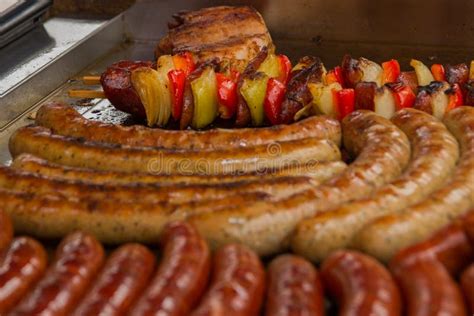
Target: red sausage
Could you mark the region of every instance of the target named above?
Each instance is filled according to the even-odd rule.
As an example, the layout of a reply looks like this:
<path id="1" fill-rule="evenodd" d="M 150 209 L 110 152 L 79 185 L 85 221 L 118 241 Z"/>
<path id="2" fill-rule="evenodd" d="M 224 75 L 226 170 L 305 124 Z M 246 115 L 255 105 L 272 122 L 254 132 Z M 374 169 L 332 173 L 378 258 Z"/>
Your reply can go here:
<path id="1" fill-rule="evenodd" d="M 43 274 L 46 268 L 47 262 L 47 255 L 42 245 L 33 239 L 26 237 L 18 237 L 13 240 L 8 250 L 3 255 L 0 260 L 0 315 L 2 315 L 12 308 L 27 292 L 38 280 Z"/>
<path id="2" fill-rule="evenodd" d="M 131 305 L 147 285 L 150 277 L 152 275 L 155 263 L 155 257 L 147 248 L 139 244 L 126 244 L 114 251 L 108 259 L 98 278 L 74 312 L 73 315 L 80 316 L 94 316 L 98 315 L 105 316 L 112 316 L 125 315 Z"/>
<path id="3" fill-rule="evenodd" d="M 210 252 L 206 242 L 200 236 L 193 226 L 187 223 L 181 222 L 175 222 L 170 224 L 164 229 L 162 242 L 164 247 L 163 259 L 153 280 L 138 302 L 131 311 L 130 315 L 136 316 L 143 315 L 165 315 L 169 316 L 174 315 L 178 316 L 183 315 L 187 315 L 192 308 L 198 301 L 204 291 L 208 281 L 210 266 Z"/>
<path id="4" fill-rule="evenodd" d="M 471 313 L 474 314 L 474 263 L 473 263 L 462 273 L 461 278 L 461 285 L 463 292 L 468 304 Z"/>
<path id="5" fill-rule="evenodd" d="M 0 211 L 0 252 L 7 248 L 9 245 L 12 239 L 13 235 L 13 229 L 12 224 L 9 217 L 6 214 L 6 213 L 1 210 Z"/>
<path id="6" fill-rule="evenodd" d="M 471 212 L 467 214 L 464 218 L 461 219 L 464 225 L 464 230 L 465 228 L 466 233 L 469 238 L 471 242 L 471 244 L 474 248 L 474 210 L 471 211 Z"/>
<path id="7" fill-rule="evenodd" d="M 392 264 L 398 265 L 405 264 L 412 264 L 416 261 L 423 260 L 436 260 L 443 264 L 448 271 L 453 275 L 457 275 L 463 269 L 474 259 L 474 251 L 464 230 L 461 221 L 457 221 L 452 224 L 442 229 L 425 241 L 404 249 L 399 252 L 392 260 Z"/>
<path id="8" fill-rule="evenodd" d="M 47 270 L 45 275 L 26 297 L 25 296 L 9 315 L 14 316 L 25 315 L 46 315 L 50 316 L 65 315 L 69 315 L 84 293 L 102 264 L 104 256 L 104 252 L 102 246 L 98 243 L 96 239 L 89 235 L 81 232 L 76 232 L 68 236 L 62 241 L 57 250 L 55 260 Z"/>
<path id="9" fill-rule="evenodd" d="M 215 254 L 213 258 L 213 274 L 210 286 L 199 306 L 190 315 L 195 316 L 258 316 L 263 300 L 265 280 L 265 271 L 257 255 L 249 249 L 241 245 L 235 244 L 229 244 L 219 249 Z"/>
<path id="10" fill-rule="evenodd" d="M 404 299 L 406 314 L 408 316 L 428 316 L 435 315 L 458 316 L 463 316 L 467 315 L 465 305 L 462 294 L 459 287 L 451 277 L 447 269 L 439 262 L 435 260 L 421 260 L 411 264 L 401 264 L 391 263 L 390 268 L 399 286 Z"/>
<path id="11" fill-rule="evenodd" d="M 292 255 L 281 255 L 271 262 L 268 269 L 268 289 L 265 316 L 313 316 L 324 315 L 324 300 L 323 291 L 320 278 L 316 269 L 311 263 L 300 257 Z"/>
<path id="12" fill-rule="evenodd" d="M 337 302 L 339 307 L 339 315 L 351 315 L 355 316 L 372 315 L 386 315 L 388 316 L 401 314 L 401 304 L 400 294 L 395 282 L 390 274 L 385 267 L 374 259 L 359 252 L 346 250 L 333 252 L 324 262 L 321 269 L 321 276 L 324 287 Z"/>

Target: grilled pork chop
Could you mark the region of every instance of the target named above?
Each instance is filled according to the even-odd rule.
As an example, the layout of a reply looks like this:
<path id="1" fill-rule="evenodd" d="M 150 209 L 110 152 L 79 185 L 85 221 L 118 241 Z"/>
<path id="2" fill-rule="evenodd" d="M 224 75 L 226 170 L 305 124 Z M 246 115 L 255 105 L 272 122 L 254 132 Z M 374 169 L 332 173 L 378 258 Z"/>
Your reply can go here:
<path id="1" fill-rule="evenodd" d="M 262 48 L 266 46 L 270 52 L 274 51 L 272 40 L 262 16 L 253 8 L 246 6 L 237 7 L 225 6 L 220 6 L 188 12 L 181 12 L 173 16 L 175 21 L 169 24 L 169 33 L 159 43 L 156 49 L 156 55 L 169 54 L 174 54 L 184 51 L 190 51 L 201 61 L 209 60 L 217 57 L 221 59 L 223 65 L 231 65 L 242 71 L 249 60 L 253 59 Z"/>

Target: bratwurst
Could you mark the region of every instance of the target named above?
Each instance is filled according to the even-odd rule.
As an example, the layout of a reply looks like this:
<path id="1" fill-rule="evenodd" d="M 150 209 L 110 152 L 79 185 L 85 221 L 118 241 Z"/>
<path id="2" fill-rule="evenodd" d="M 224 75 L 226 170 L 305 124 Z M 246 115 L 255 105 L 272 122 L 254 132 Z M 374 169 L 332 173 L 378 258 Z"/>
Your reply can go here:
<path id="1" fill-rule="evenodd" d="M 62 136 L 53 134 L 51 130 L 40 126 L 29 126 L 17 130 L 10 139 L 10 151 L 13 157 L 23 153 L 29 153 L 51 161 L 69 166 L 88 168 L 96 170 L 168 174 L 201 174 L 210 175 L 250 173 L 269 168 L 281 169 L 296 165 L 300 166 L 312 161 L 323 162 L 341 160 L 341 155 L 339 149 L 331 140 L 310 138 L 285 142 L 275 142 L 271 144 L 245 148 L 238 150 L 225 150 L 208 152 L 204 155 L 199 151 L 195 151 L 163 149 L 153 149 L 92 143 L 81 139 Z"/>
<path id="2" fill-rule="evenodd" d="M 450 131 L 457 139 L 461 148 L 461 157 L 452 177 L 446 186 L 435 192 L 422 202 L 399 213 L 382 217 L 368 224 L 356 235 L 354 243 L 356 247 L 382 260 L 388 261 L 397 251 L 425 239 L 435 231 L 448 224 L 457 217 L 468 211 L 474 207 L 474 108 L 463 106 L 450 111 L 444 118 L 444 122 Z"/>
<path id="3" fill-rule="evenodd" d="M 367 198 L 343 206 L 331 212 L 319 214 L 312 218 L 302 221 L 298 226 L 292 238 L 292 246 L 293 250 L 315 261 L 321 261 L 334 250 L 348 247 L 357 231 L 372 219 L 401 210 L 424 199 L 431 193 L 440 188 L 451 174 L 456 164 L 459 154 L 458 145 L 456 140 L 442 123 L 432 116 L 420 111 L 412 109 L 406 109 L 396 113 L 392 120 L 409 138 L 412 146 L 412 156 L 407 167 L 401 175 L 393 181 L 377 190 L 374 194 Z"/>
<path id="4" fill-rule="evenodd" d="M 302 176 L 310 178 L 312 181 L 322 183 L 342 172 L 348 166 L 342 161 L 337 161 L 321 163 L 317 162 L 275 170 L 264 170 L 248 174 L 211 176 L 199 175 L 177 175 L 173 176 L 137 173 L 132 174 L 120 172 L 116 172 L 98 171 L 80 168 L 68 167 L 55 164 L 29 154 L 21 154 L 15 158 L 11 165 L 12 168 L 54 179 L 61 180 L 70 180 L 74 181 L 78 180 L 92 184 L 100 185 L 105 184 L 124 185 L 139 184 L 143 185 L 148 184 L 172 185 L 219 184 L 261 180 L 268 179 L 273 179 L 288 176 L 293 176 L 297 177 Z"/>
<path id="5" fill-rule="evenodd" d="M 85 118 L 72 107 L 63 103 L 52 102 L 44 105 L 38 110 L 36 117 L 36 124 L 51 129 L 53 133 L 60 135 L 81 138 L 89 141 L 132 146 L 137 147 L 156 147 L 168 149 L 184 149 L 204 151 L 225 150 L 236 148 L 259 146 L 280 142 L 298 140 L 306 138 L 323 139 L 329 139 L 339 146 L 341 142 L 341 128 L 339 122 L 326 116 L 314 116 L 289 125 L 278 125 L 270 127 L 231 129 L 212 129 L 203 131 L 183 130 L 170 130 L 155 128 L 151 128 L 139 125 L 125 126 L 114 124 L 109 124 L 91 120 Z"/>
<path id="6" fill-rule="evenodd" d="M 190 219 L 207 239 L 214 248 L 230 242 L 240 242 L 250 247 L 261 255 L 268 255 L 279 252 L 287 248 L 288 244 L 288 238 L 295 227 L 302 219 L 312 216 L 317 212 L 330 210 L 345 202 L 360 198 L 371 193 L 376 188 L 396 178 L 402 171 L 408 163 L 410 155 L 410 147 L 409 142 L 405 134 L 389 121 L 372 112 L 366 111 L 356 111 L 344 119 L 343 128 L 345 148 L 357 158 L 344 172 L 322 185 L 276 202 L 262 201 L 253 201 L 217 212 L 213 212 L 191 216 Z"/>

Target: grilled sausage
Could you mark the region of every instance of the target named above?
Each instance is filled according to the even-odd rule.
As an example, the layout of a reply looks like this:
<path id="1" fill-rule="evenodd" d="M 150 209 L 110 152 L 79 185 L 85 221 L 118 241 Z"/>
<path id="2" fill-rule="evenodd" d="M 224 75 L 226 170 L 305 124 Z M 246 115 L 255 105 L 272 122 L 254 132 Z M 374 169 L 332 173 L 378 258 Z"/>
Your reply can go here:
<path id="1" fill-rule="evenodd" d="M 434 260 L 421 260 L 413 264 L 391 265 L 390 269 L 400 288 L 404 300 L 406 315 L 413 316 L 450 315 L 448 316 L 467 316 L 465 305 L 462 294 L 459 287 L 449 274 L 442 264 Z"/>
<path id="2" fill-rule="evenodd" d="M 313 181 L 324 182 L 342 172 L 347 166 L 344 162 L 340 161 L 321 163 L 316 162 L 305 165 L 292 167 L 276 170 L 262 170 L 252 174 L 236 175 L 207 176 L 201 175 L 178 175 L 174 176 L 147 174 L 133 174 L 118 172 L 94 171 L 87 169 L 61 166 L 28 154 L 20 154 L 12 163 L 11 167 L 28 172 L 51 178 L 62 180 L 79 180 L 94 184 L 112 184 L 116 185 L 139 184 L 152 184 L 171 185 L 194 184 L 211 184 L 259 180 L 268 178 L 272 179 L 276 177 L 291 176 L 303 176 L 311 178 Z"/>
<path id="3" fill-rule="evenodd" d="M 462 221 L 464 228 L 464 229 L 467 235 L 470 240 L 472 245 L 474 245 L 474 210 L 473 208 L 463 219 L 462 217 Z"/>
<path id="4" fill-rule="evenodd" d="M 463 106 L 450 111 L 445 117 L 444 122 L 460 144 L 461 152 L 461 158 L 450 181 L 441 189 L 435 192 L 424 201 L 399 213 L 382 217 L 365 226 L 355 237 L 355 246 L 360 249 L 382 260 L 388 261 L 397 251 L 428 238 L 433 232 L 450 223 L 453 219 L 474 207 L 474 108 Z"/>
<path id="5" fill-rule="evenodd" d="M 247 200 L 265 200 L 267 196 L 259 193 L 238 195 L 217 201 L 216 200 L 204 201 L 197 203 L 193 202 L 181 205 L 168 206 L 159 204 L 127 203 L 117 203 L 112 200 L 95 200 L 91 199 L 79 201 L 74 201 L 55 195 L 38 195 L 16 192 L 10 190 L 0 189 L 0 203 L 4 209 L 11 217 L 17 233 L 23 233 L 42 238 L 61 238 L 69 233 L 79 229 L 92 233 L 97 238 L 104 243 L 116 244 L 135 241 L 149 243 L 155 242 L 159 237 L 165 224 L 173 220 L 183 220 L 191 213 L 203 213 L 225 209 L 230 205 L 243 203 Z"/>
<path id="6" fill-rule="evenodd" d="M 135 306 L 131 310 L 130 315 L 138 316 L 143 315 L 165 315 L 174 316 L 188 315 L 190 311 L 198 301 L 205 289 L 208 280 L 210 268 L 210 252 L 206 243 L 192 226 L 183 222 L 175 222 L 170 224 L 166 227 L 162 241 L 164 249 L 164 254 L 163 259 L 155 276 L 151 283 Z"/>
<path id="7" fill-rule="evenodd" d="M 268 285 L 265 315 L 270 316 L 313 316 L 324 315 L 324 296 L 320 277 L 316 269 L 312 264 L 300 257 L 292 255 L 281 255 L 272 261 L 268 268 Z"/>
<path id="8" fill-rule="evenodd" d="M 56 259 L 48 269 L 45 275 L 26 297 L 24 297 L 9 315 L 69 315 L 82 296 L 100 268 L 104 257 L 104 252 L 102 247 L 92 236 L 79 232 L 77 232 L 66 237 L 58 247 L 56 254 Z"/>
<path id="9" fill-rule="evenodd" d="M 73 199 L 90 200 L 112 199 L 118 202 L 133 203 L 160 203 L 164 205 L 173 205 L 186 203 L 194 201 L 201 201 L 231 197 L 238 193 L 242 194 L 256 192 L 263 192 L 276 198 L 282 198 L 315 186 L 319 183 L 307 177 L 280 177 L 273 179 L 264 179 L 252 181 L 244 181 L 224 184 L 204 185 L 162 185 L 158 184 L 150 185 L 138 185 L 134 184 L 126 185 L 109 184 L 97 185 L 87 183 L 87 179 L 74 181 L 49 179 L 38 175 L 0 166 L 0 187 L 17 191 L 38 194 L 54 194 Z"/>
<path id="10" fill-rule="evenodd" d="M 355 316 L 376 315 L 401 315 L 401 303 L 400 294 L 396 284 L 392 277 L 385 267 L 372 258 L 361 253 L 347 250 L 341 250 L 331 254 L 324 262 L 321 269 L 321 276 L 324 288 L 329 291 L 330 295 L 336 299 L 339 309 L 338 315 L 342 316 L 351 315 Z"/>
<path id="11" fill-rule="evenodd" d="M 336 207 L 345 202 L 360 198 L 371 193 L 374 189 L 392 180 L 400 174 L 408 162 L 410 154 L 410 147 L 409 142 L 405 135 L 389 121 L 369 111 L 356 111 L 343 121 L 345 148 L 358 157 L 345 171 L 322 185 L 315 188 L 278 201 L 261 201 L 248 203 L 224 210 L 191 216 L 189 220 L 193 222 L 214 248 L 230 242 L 239 242 L 245 244 L 261 255 L 269 255 L 286 249 L 288 245 L 288 238 L 298 223 L 303 219 L 312 216 L 317 212 L 327 211 Z"/>
<path id="12" fill-rule="evenodd" d="M 17 237 L 12 242 L 8 250 L 0 258 L 0 315 L 4 315 L 24 296 L 43 274 L 46 268 L 47 262 L 47 257 L 46 252 L 41 244 L 31 238 L 25 237 Z"/>
<path id="13" fill-rule="evenodd" d="M 461 287 L 468 304 L 470 312 L 474 314 L 474 264 L 472 264 L 462 273 L 461 278 Z"/>
<path id="14" fill-rule="evenodd" d="M 14 157 L 22 153 L 30 153 L 54 162 L 70 166 L 88 168 L 97 170 L 120 171 L 132 173 L 137 172 L 169 174 L 202 174 L 211 175 L 245 173 L 249 173 L 268 168 L 278 169 L 296 165 L 303 165 L 309 161 L 331 161 L 340 160 L 341 156 L 339 149 L 332 141 L 326 139 L 320 140 L 311 138 L 241 149 L 237 151 L 233 150 L 208 152 L 205 156 L 200 151 L 184 151 L 153 149 L 147 149 L 135 147 L 113 146 L 85 142 L 80 139 L 74 139 L 52 134 L 51 130 L 41 127 L 30 126 L 17 130 L 10 140 L 10 151 Z"/>
<path id="15" fill-rule="evenodd" d="M 261 263 L 257 255 L 249 249 L 243 246 L 236 244 L 229 244 L 218 250 L 215 254 L 213 260 L 213 273 L 210 286 L 199 305 L 190 315 L 195 316 L 245 316 L 258 316 L 263 301 L 265 278 L 265 272 Z"/>
<path id="16" fill-rule="evenodd" d="M 411 264 L 421 260 L 435 260 L 441 263 L 453 276 L 457 276 L 459 272 L 467 266 L 474 258 L 474 250 L 470 243 L 468 238 L 465 233 L 461 222 L 457 221 L 442 229 L 426 240 L 422 242 L 406 248 L 397 253 L 394 257 L 391 262 L 398 265 L 405 264 Z"/>
<path id="17" fill-rule="evenodd" d="M 155 261 L 154 255 L 145 247 L 139 244 L 125 244 L 113 252 L 108 259 L 104 267 L 90 289 L 71 315 L 78 316 L 93 316 L 100 315 L 104 316 L 121 315 L 125 315 L 134 301 L 141 293 L 148 283 L 149 278 L 153 272 Z"/>
<path id="18" fill-rule="evenodd" d="M 339 145 L 341 141 L 341 129 L 338 121 L 324 116 L 314 116 L 290 125 L 279 125 L 270 127 L 235 129 L 212 129 L 204 131 L 196 131 L 188 130 L 182 131 L 153 128 L 137 125 L 127 127 L 114 124 L 109 124 L 86 119 L 70 106 L 63 103 L 53 102 L 44 105 L 37 111 L 36 123 L 41 126 L 52 129 L 55 134 L 72 137 L 83 138 L 89 141 L 140 147 L 156 147 L 170 149 L 183 149 L 205 151 L 209 151 L 266 145 L 276 142 L 291 141 L 305 138 L 328 139 Z"/>
<path id="19" fill-rule="evenodd" d="M 7 215 L 4 211 L 0 209 L 0 253 L 9 246 L 13 236 L 13 227 L 9 217 Z"/>
<path id="20" fill-rule="evenodd" d="M 441 187 L 450 175 L 456 164 L 459 155 L 457 142 L 442 123 L 430 115 L 414 109 L 406 109 L 398 112 L 391 120 L 409 137 L 412 147 L 412 157 L 407 167 L 400 176 L 393 181 L 377 190 L 369 197 L 352 203 L 346 204 L 334 211 L 316 215 L 315 217 L 302 221 L 297 227 L 292 239 L 292 246 L 293 250 L 315 261 L 321 261 L 333 251 L 349 246 L 354 235 L 369 221 L 381 216 L 402 210 L 411 205 L 422 201 L 431 193 Z"/>
<path id="21" fill-rule="evenodd" d="M 156 68 L 156 64 L 148 61 L 121 61 L 111 65 L 101 76 L 101 84 L 106 98 L 118 109 L 131 114 L 137 118 L 142 119 L 146 119 L 146 113 L 139 96 L 133 87 L 131 82 L 130 75 L 133 70 L 141 67 Z"/>

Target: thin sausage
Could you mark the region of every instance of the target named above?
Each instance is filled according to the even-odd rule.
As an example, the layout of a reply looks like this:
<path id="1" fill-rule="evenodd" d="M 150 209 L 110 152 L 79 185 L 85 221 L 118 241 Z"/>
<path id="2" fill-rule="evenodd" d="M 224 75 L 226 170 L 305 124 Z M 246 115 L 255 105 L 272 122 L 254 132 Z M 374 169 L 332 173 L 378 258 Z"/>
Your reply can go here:
<path id="1" fill-rule="evenodd" d="M 134 174 L 119 172 L 96 171 L 85 169 L 63 166 L 55 164 L 29 154 L 20 154 L 12 163 L 11 167 L 51 178 L 62 180 L 79 180 L 94 184 L 113 184 L 118 185 L 135 184 L 151 184 L 172 185 L 195 184 L 218 184 L 245 181 L 253 181 L 262 179 L 289 176 L 303 176 L 311 178 L 313 181 L 324 182 L 342 172 L 347 166 L 344 162 L 339 161 L 320 163 L 316 162 L 298 166 L 275 170 L 260 170 L 253 174 L 211 176 L 199 175 L 177 175 L 173 176 L 154 174 Z"/>
<path id="2" fill-rule="evenodd" d="M 47 255 L 45 250 L 41 244 L 34 240 L 28 237 L 17 237 L 12 242 L 9 249 L 2 256 L 0 262 L 0 315 L 4 315 L 9 310 L 31 289 L 43 274 L 46 269 L 47 261 Z"/>
<path id="3" fill-rule="evenodd" d="M 148 283 L 149 279 L 153 272 L 155 261 L 154 254 L 150 252 L 147 248 L 139 244 L 125 244 L 113 252 L 108 259 L 104 267 L 83 299 L 71 315 L 78 316 L 94 316 L 98 315 L 105 316 L 114 316 L 125 315 L 134 301 L 138 298 Z"/>
<path id="4" fill-rule="evenodd" d="M 354 316 L 377 315 L 397 316 L 401 315 L 401 300 L 399 291 L 392 277 L 386 268 L 374 259 L 361 253 L 347 250 L 341 250 L 333 253 L 324 261 L 321 270 L 321 276 L 324 288 L 336 299 L 339 309 L 338 315 L 343 316 L 350 315 Z"/>
<path id="5" fill-rule="evenodd" d="M 147 185 L 129 184 L 122 185 L 112 184 L 97 185 L 88 183 L 86 178 L 71 181 L 53 179 L 35 174 L 14 169 L 8 167 L 0 166 L 0 187 L 20 192 L 39 194 L 52 194 L 73 199 L 101 200 L 108 199 L 126 203 L 141 203 L 175 205 L 196 201 L 201 201 L 226 198 L 239 193 L 243 194 L 257 192 L 262 192 L 277 198 L 283 198 L 293 194 L 316 186 L 319 182 L 306 177 L 295 177 L 287 176 L 247 181 L 208 185 L 204 184 L 188 185 L 173 185 L 151 184 Z"/>
<path id="6" fill-rule="evenodd" d="M 265 280 L 265 272 L 262 264 L 258 256 L 248 248 L 237 244 L 229 244 L 218 250 L 215 254 L 213 260 L 213 273 L 211 283 L 209 288 L 199 305 L 190 315 L 195 316 L 258 316 L 263 301 Z"/>
<path id="7" fill-rule="evenodd" d="M 406 316 L 429 316 L 433 315 L 460 316 L 467 316 L 465 305 L 462 294 L 459 287 L 449 274 L 442 264 L 435 260 L 420 260 L 413 264 L 392 264 L 390 269 L 399 286 L 404 299 Z"/>
<path id="8" fill-rule="evenodd" d="M 0 210 L 0 253 L 9 246 L 13 236 L 13 227 L 9 216 L 1 209 Z"/>
<path id="9" fill-rule="evenodd" d="M 420 260 L 435 260 L 439 262 L 449 271 L 451 275 L 455 276 L 471 262 L 474 258 L 474 251 L 460 221 L 457 221 L 452 224 L 442 229 L 426 240 L 422 242 L 406 248 L 397 253 L 392 260 L 392 264 L 404 264 L 413 263 Z"/>
<path id="10" fill-rule="evenodd" d="M 45 275 L 26 297 L 21 300 L 10 313 L 9 316 L 32 315 L 69 315 L 82 296 L 100 268 L 104 257 L 104 252 L 102 247 L 92 236 L 79 232 L 77 232 L 66 237 L 57 248 L 56 255 L 56 259 L 48 269 Z"/>
<path id="11" fill-rule="evenodd" d="M 213 249 L 230 242 L 238 242 L 244 244 L 263 256 L 278 253 L 288 248 L 290 235 L 301 220 L 314 215 L 318 212 L 324 212 L 335 208 L 348 201 L 361 198 L 370 194 L 378 187 L 396 178 L 403 170 L 409 161 L 410 153 L 410 147 L 407 136 L 389 121 L 372 112 L 360 110 L 353 113 L 345 118 L 343 125 L 345 147 L 356 159 L 348 168 L 336 177 L 317 187 L 278 201 L 253 201 L 224 210 L 193 216 L 189 219 L 207 239 Z"/>
<path id="12" fill-rule="evenodd" d="M 292 255 L 281 255 L 272 261 L 268 268 L 268 285 L 265 315 L 270 316 L 316 316 L 325 315 L 324 308 L 324 295 L 320 277 L 316 269 L 311 263 L 300 257 Z"/>
<path id="13" fill-rule="evenodd" d="M 213 129 L 205 131 L 197 131 L 187 130 L 183 131 L 152 128 L 136 125 L 128 127 L 114 124 L 109 124 L 86 119 L 72 107 L 63 103 L 53 102 L 44 105 L 37 111 L 36 123 L 41 126 L 52 129 L 55 134 L 86 139 L 90 141 L 141 147 L 155 147 L 171 149 L 183 149 L 205 151 L 209 151 L 266 145 L 276 142 L 291 141 L 305 138 L 328 139 L 339 145 L 341 141 L 341 129 L 338 121 L 324 116 L 316 116 L 288 125 L 279 125 L 270 127 L 258 128 L 230 129 Z"/>
<path id="14" fill-rule="evenodd" d="M 175 222 L 168 225 L 164 232 L 162 241 L 164 250 L 163 259 L 153 280 L 140 299 L 130 312 L 130 316 L 161 315 L 176 316 L 187 315 L 198 301 L 205 289 L 209 275 L 210 267 L 210 252 L 206 243 L 192 226 L 183 222 Z"/>
<path id="15" fill-rule="evenodd" d="M 429 194 L 443 186 L 455 167 L 459 154 L 458 145 L 456 140 L 442 123 L 432 116 L 420 111 L 412 109 L 406 109 L 396 113 L 392 120 L 410 139 L 412 150 L 412 155 L 408 165 L 401 175 L 391 182 L 378 189 L 370 196 L 361 200 L 346 204 L 331 212 L 319 214 L 312 218 L 302 221 L 297 227 L 292 239 L 292 246 L 294 251 L 314 261 L 321 261 L 333 251 L 344 248 L 350 245 L 355 234 L 366 224 L 376 218 L 399 211 L 424 200 Z"/>
<path id="16" fill-rule="evenodd" d="M 462 290 L 466 299 L 471 313 L 474 313 L 474 264 L 472 264 L 462 273 L 460 282 Z"/>
<path id="17" fill-rule="evenodd" d="M 467 212 L 474 207 L 474 107 L 463 106 L 452 110 L 445 115 L 444 122 L 450 131 L 456 138 L 460 144 L 461 154 L 459 162 L 449 182 L 442 188 L 435 192 L 422 202 L 399 213 L 382 217 L 366 225 L 355 237 L 354 246 L 382 260 L 387 261 L 396 253 L 404 248 L 426 239 L 437 230 L 447 225 L 459 216 Z"/>
<path id="18" fill-rule="evenodd" d="M 10 139 L 10 151 L 13 157 L 23 153 L 29 153 L 51 161 L 69 166 L 111 171 L 171 174 L 204 174 L 209 175 L 251 173 L 261 169 L 272 168 L 279 169 L 297 165 L 301 166 L 310 161 L 326 162 L 340 160 L 341 156 L 338 146 L 329 140 L 310 138 L 285 142 L 277 142 L 267 145 L 241 148 L 237 151 L 233 149 L 207 152 L 204 157 L 201 151 L 192 150 L 188 151 L 169 149 L 153 149 L 138 147 L 114 146 L 103 143 L 91 143 L 82 139 L 65 137 L 54 134 L 48 129 L 38 126 L 27 126 L 17 130 Z"/>
<path id="19" fill-rule="evenodd" d="M 268 196 L 258 193 L 238 195 L 217 201 L 213 200 L 187 203 L 182 205 L 140 204 L 134 203 L 117 203 L 112 200 L 94 200 L 88 199 L 80 201 L 75 201 L 55 195 L 38 195 L 11 191 L 0 188 L 0 203 L 4 209 L 11 217 L 17 232 L 27 234 L 41 238 L 60 238 L 76 230 L 83 230 L 92 234 L 102 242 L 112 244 L 118 244 L 126 242 L 136 242 L 153 243 L 157 241 L 164 227 L 169 221 L 186 219 L 192 213 L 206 213 L 226 209 L 230 205 L 243 203 L 247 200 L 265 200 Z"/>

